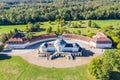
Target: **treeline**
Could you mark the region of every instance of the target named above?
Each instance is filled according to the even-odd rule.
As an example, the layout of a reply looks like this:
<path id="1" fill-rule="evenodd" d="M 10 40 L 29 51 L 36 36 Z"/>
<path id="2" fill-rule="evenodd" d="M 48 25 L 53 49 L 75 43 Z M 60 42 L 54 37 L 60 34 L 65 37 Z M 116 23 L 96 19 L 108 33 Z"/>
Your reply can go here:
<path id="1" fill-rule="evenodd" d="M 57 3 L 45 4 L 35 3 L 37 4 L 32 3 L 24 4 L 24 3 L 12 5 L 4 4 L 0 5 L 0 23 L 1 25 L 16 24 L 25 24 L 29 22 L 48 21 L 53 21 L 61 17 L 62 18 L 65 20 L 78 20 L 95 19 L 99 20 L 102 19 L 120 19 L 120 7 L 119 3 L 115 3 L 111 2 L 111 3 L 109 2 L 106 7 L 105 2 L 103 5 L 103 2 L 98 2 L 91 1 L 87 2 L 79 2 L 75 4 L 76 3 Z"/>
<path id="2" fill-rule="evenodd" d="M 25 3 L 28 2 L 26 3 L 31 2 L 37 3 L 35 2 L 44 3 L 48 3 L 61 2 L 67 3 L 68 2 L 80 2 L 93 1 L 100 1 L 98 0 L 60 0 L 62 1 L 58 0 L 0 0 L 0 2 L 4 2 L 8 3 L 12 2 L 10 3 L 17 3 L 15 2 L 19 3 L 23 2 L 21 3 Z M 116 2 L 120 0 L 100 0 L 103 1 L 111 1 Z"/>

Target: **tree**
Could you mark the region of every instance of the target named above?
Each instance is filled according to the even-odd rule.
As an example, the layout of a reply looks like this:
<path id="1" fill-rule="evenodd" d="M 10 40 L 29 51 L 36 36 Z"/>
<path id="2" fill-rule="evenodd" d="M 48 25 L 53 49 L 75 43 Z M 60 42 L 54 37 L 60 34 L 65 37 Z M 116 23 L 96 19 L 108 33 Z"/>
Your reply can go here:
<path id="1" fill-rule="evenodd" d="M 90 63 L 88 67 L 88 69 L 91 75 L 95 76 L 97 79 L 104 80 L 117 80 L 115 79 L 110 79 L 114 77 L 115 76 L 111 75 L 114 71 L 119 72 L 120 70 L 120 51 L 118 50 L 106 50 L 102 56 L 98 58 L 93 59 Z"/>
<path id="2" fill-rule="evenodd" d="M 25 31 L 28 33 L 32 31 L 33 24 L 30 22 L 28 22 L 26 26 Z"/>
<path id="3" fill-rule="evenodd" d="M 55 23 L 58 24 L 59 20 L 57 19 L 56 18 Z"/>
<path id="4" fill-rule="evenodd" d="M 60 32 L 60 30 L 58 26 L 56 29 L 56 34 L 59 34 Z"/>
<path id="5" fill-rule="evenodd" d="M 72 25 L 71 21 L 69 21 L 67 27 L 71 27 L 71 23 Z"/>
<path id="6" fill-rule="evenodd" d="M 7 33 L 6 36 L 8 40 L 11 36 L 10 33 Z"/>
<path id="7" fill-rule="evenodd" d="M 1 36 L 1 40 L 4 44 L 8 39 L 6 34 L 2 34 Z"/>
<path id="8" fill-rule="evenodd" d="M 120 49 L 120 43 L 118 43 L 117 46 L 118 49 Z"/>
<path id="9" fill-rule="evenodd" d="M 93 21 L 91 27 L 93 28 L 97 28 L 97 24 L 94 22 Z"/>
<path id="10" fill-rule="evenodd" d="M 50 27 L 46 29 L 46 32 L 47 34 L 52 33 L 52 27 Z"/>
<path id="11" fill-rule="evenodd" d="M 51 21 L 49 19 L 48 23 L 51 24 Z"/>
<path id="12" fill-rule="evenodd" d="M 77 30 L 77 34 L 80 35 L 81 35 L 81 30 Z"/>
<path id="13" fill-rule="evenodd" d="M 16 29 L 15 27 L 14 32 L 17 33 L 18 31 L 17 27 Z"/>
<path id="14" fill-rule="evenodd" d="M 104 60 L 106 60 L 112 67 L 112 69 L 116 69 L 115 70 L 117 69 L 120 70 L 120 65 L 119 67 L 120 63 L 120 51 L 116 49 L 117 50 L 106 50 L 103 55 Z"/>
<path id="15" fill-rule="evenodd" d="M 25 36 L 26 39 L 29 39 L 33 37 L 33 34 L 31 33 L 27 33 Z"/>
<path id="16" fill-rule="evenodd" d="M 91 61 L 88 68 L 91 75 L 95 76 L 97 78 L 95 79 L 105 80 L 109 80 L 110 75 L 109 77 L 109 75 L 111 70 L 111 66 L 109 65 L 110 64 L 105 61 L 104 62 L 102 57 L 99 58 L 96 58 Z"/>
<path id="17" fill-rule="evenodd" d="M 79 28 L 83 27 L 82 26 L 81 23 L 78 23 L 77 26 Z"/>
<path id="18" fill-rule="evenodd" d="M 13 36 L 14 34 L 14 32 L 10 30 L 10 36 Z"/>
<path id="19" fill-rule="evenodd" d="M 61 26 L 60 30 L 60 34 L 63 34 L 64 32 L 64 30 Z"/>
<path id="20" fill-rule="evenodd" d="M 88 22 L 88 27 L 91 27 L 92 23 L 92 21 L 90 19 Z"/>
<path id="21" fill-rule="evenodd" d="M 1 53 L 4 47 L 4 45 L 2 44 L 0 44 L 0 51 Z"/>
<path id="22" fill-rule="evenodd" d="M 35 32 L 40 30 L 40 23 L 38 22 L 36 23 L 32 26 L 31 27 L 31 32 Z"/>
<path id="23" fill-rule="evenodd" d="M 89 31 L 88 33 L 87 31 L 87 36 L 90 37 L 91 37 L 95 34 Z"/>
<path id="24" fill-rule="evenodd" d="M 112 39 L 114 43 L 118 43 L 120 40 L 118 37 L 114 36 L 113 35 Z"/>
<path id="25" fill-rule="evenodd" d="M 63 19 L 59 20 L 62 21 L 60 23 L 62 27 L 65 23 L 65 20 Z"/>

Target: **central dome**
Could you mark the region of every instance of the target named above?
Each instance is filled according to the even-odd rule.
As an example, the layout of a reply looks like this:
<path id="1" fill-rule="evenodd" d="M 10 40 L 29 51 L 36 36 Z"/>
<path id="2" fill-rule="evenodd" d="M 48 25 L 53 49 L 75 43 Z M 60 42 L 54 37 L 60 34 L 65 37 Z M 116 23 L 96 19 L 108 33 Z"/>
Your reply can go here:
<path id="1" fill-rule="evenodd" d="M 55 44 L 60 45 L 58 46 L 62 45 L 66 45 L 66 41 L 64 39 L 60 38 L 61 39 L 57 39 L 55 42 Z"/>
<path id="2" fill-rule="evenodd" d="M 59 53 L 60 52 L 62 51 L 62 50 L 65 46 L 67 44 L 65 40 L 61 38 L 58 38 L 54 43 L 54 45 Z"/>

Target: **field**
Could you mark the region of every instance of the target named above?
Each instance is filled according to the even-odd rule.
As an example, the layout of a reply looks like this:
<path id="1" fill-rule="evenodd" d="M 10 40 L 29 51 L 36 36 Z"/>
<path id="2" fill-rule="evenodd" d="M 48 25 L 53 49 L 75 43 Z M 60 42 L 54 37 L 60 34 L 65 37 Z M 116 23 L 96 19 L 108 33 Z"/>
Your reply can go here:
<path id="1" fill-rule="evenodd" d="M 4 33 L 8 33 L 11 29 L 12 32 L 15 28 L 23 30 L 25 29 L 25 25 L 1 25 L 0 28 L 0 34 Z"/>
<path id="2" fill-rule="evenodd" d="M 81 30 L 82 35 L 83 34 L 87 34 L 85 33 L 89 30 L 95 33 L 99 31 L 99 29 L 93 28 L 87 28 L 87 26 L 88 20 L 83 20 L 84 24 L 81 24 L 83 25 L 81 26 L 85 28 L 74 28 L 67 27 L 66 29 L 72 33 L 73 32 L 78 31 L 76 30 Z M 95 22 L 98 26 L 103 27 L 108 26 L 106 25 L 111 25 L 115 27 L 120 26 L 120 20 L 92 20 L 92 22 Z M 0 26 L 0 34 L 8 32 L 11 30 L 15 30 L 13 29 L 15 28 L 19 29 L 24 30 L 26 25 L 8 25 L 6 26 Z M 45 31 L 46 29 L 47 28 L 51 26 L 53 29 L 54 32 L 56 30 L 56 26 L 54 22 L 52 22 L 52 24 L 47 23 L 49 22 L 41 22 L 41 28 L 42 28 L 40 32 L 34 32 L 34 36 L 35 35 L 45 34 L 47 32 Z M 78 23 L 78 21 L 72 21 L 72 23 Z"/>
<path id="3" fill-rule="evenodd" d="M 87 65 L 78 67 L 70 68 L 58 68 L 60 69 L 52 68 L 45 68 L 33 65 L 28 63 L 19 57 L 2 56 L 1 56 L 0 54 L 0 68 L 1 66 L 0 73 L 0 80 L 94 80 L 92 79 L 91 78 L 87 72 Z"/>

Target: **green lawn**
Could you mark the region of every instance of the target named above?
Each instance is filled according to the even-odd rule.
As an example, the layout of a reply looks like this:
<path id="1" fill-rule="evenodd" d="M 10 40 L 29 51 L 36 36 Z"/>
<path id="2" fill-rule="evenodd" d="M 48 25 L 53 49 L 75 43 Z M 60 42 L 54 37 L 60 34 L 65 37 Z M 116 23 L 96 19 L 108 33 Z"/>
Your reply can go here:
<path id="1" fill-rule="evenodd" d="M 25 28 L 25 25 L 4 25 L 0 26 L 0 34 L 4 33 L 8 33 L 11 29 L 12 32 L 15 28 L 22 30 L 26 29 Z"/>
<path id="2" fill-rule="evenodd" d="M 46 68 L 33 65 L 28 63 L 19 57 L 7 57 L 7 60 L 6 57 L 0 56 L 0 80 L 92 80 L 87 76 L 89 76 L 87 72 L 87 65 L 78 67 L 70 68 L 58 68 L 60 69 L 54 68 Z"/>
<path id="3" fill-rule="evenodd" d="M 111 25 L 115 27 L 120 26 L 120 20 L 92 20 L 92 22 L 94 22 L 101 27 L 108 26 L 106 25 Z M 81 25 L 86 28 L 71 28 L 67 27 L 67 30 L 71 32 L 71 34 L 74 30 L 76 33 L 77 30 L 81 30 L 82 35 L 83 34 L 87 34 L 86 33 L 89 29 L 90 31 L 95 33 L 99 31 L 99 29 L 93 28 L 87 28 L 87 24 L 88 20 L 83 20 L 84 24 Z M 0 34 L 3 33 L 11 31 L 9 30 L 14 30 L 14 28 L 15 28 L 19 29 L 24 30 L 26 25 L 10 25 L 6 26 L 0 26 Z M 54 32 L 56 30 L 56 26 L 54 22 L 52 22 L 52 24 L 47 23 L 49 22 L 41 22 L 41 26 L 42 30 L 38 32 L 34 32 L 34 36 L 35 35 L 45 34 L 46 32 L 45 33 L 46 28 L 50 27 L 50 25 L 53 29 Z M 72 21 L 72 23 L 78 23 L 78 21 Z"/>

